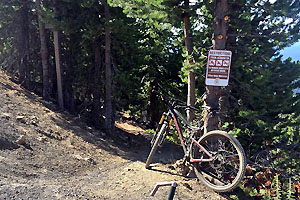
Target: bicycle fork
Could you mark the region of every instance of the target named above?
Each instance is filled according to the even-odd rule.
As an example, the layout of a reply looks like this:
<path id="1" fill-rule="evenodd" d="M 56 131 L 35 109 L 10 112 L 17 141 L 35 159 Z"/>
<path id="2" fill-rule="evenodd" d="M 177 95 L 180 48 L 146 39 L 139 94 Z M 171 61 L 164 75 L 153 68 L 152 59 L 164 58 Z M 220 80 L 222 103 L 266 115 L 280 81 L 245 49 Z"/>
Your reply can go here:
<path id="1" fill-rule="evenodd" d="M 170 113 L 168 112 L 169 113 L 164 112 L 162 115 L 158 125 L 155 132 L 155 136 L 158 134 L 163 124 L 163 123 L 167 123 L 165 121 L 165 118 L 169 116 Z M 166 130 L 166 134 L 165 132 L 164 134 L 159 145 L 161 145 L 165 139 L 166 135 L 169 135 L 169 131 L 173 122 L 173 119 L 170 119 L 169 123 Z M 153 137 L 151 141 L 151 145 L 153 145 L 154 141 L 155 143 L 156 138 L 157 137 Z"/>

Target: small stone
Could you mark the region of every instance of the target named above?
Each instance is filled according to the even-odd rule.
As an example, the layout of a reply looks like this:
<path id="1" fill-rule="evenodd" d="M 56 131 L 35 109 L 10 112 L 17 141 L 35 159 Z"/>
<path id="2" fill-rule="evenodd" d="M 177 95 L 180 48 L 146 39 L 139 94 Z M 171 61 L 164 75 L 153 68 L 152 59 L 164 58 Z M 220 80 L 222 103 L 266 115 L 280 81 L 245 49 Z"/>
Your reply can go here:
<path id="1" fill-rule="evenodd" d="M 83 157 L 77 154 L 73 155 L 73 157 L 79 160 L 82 160 L 83 158 Z"/>
<path id="2" fill-rule="evenodd" d="M 173 166 L 168 166 L 169 169 L 174 170 L 175 170 L 175 167 Z"/>
<path id="3" fill-rule="evenodd" d="M 133 169 L 129 168 L 124 168 L 124 171 L 133 171 Z"/>
<path id="4" fill-rule="evenodd" d="M 30 125 L 31 124 L 35 126 L 38 126 L 38 121 L 37 117 L 34 116 L 30 121 Z"/>
<path id="5" fill-rule="evenodd" d="M 194 189 L 187 183 L 183 183 L 183 184 L 187 189 L 192 190 Z"/>
<path id="6" fill-rule="evenodd" d="M 5 160 L 5 157 L 0 156 L 0 161 Z"/>
<path id="7" fill-rule="evenodd" d="M 86 158 L 84 159 L 92 164 L 95 165 L 98 164 L 91 158 Z"/>
<path id="8" fill-rule="evenodd" d="M 25 116 L 21 115 L 17 116 L 16 117 L 17 120 L 20 120 L 24 119 Z"/>
<path id="9" fill-rule="evenodd" d="M 16 142 L 20 145 L 25 145 L 26 144 L 25 137 L 24 135 L 21 135 L 17 140 Z"/>
<path id="10" fill-rule="evenodd" d="M 25 120 L 25 116 L 21 115 L 20 115 L 16 117 L 16 120 L 21 121 L 19 122 L 25 123 L 26 121 Z"/>
<path id="11" fill-rule="evenodd" d="M 47 141 L 47 137 L 43 136 L 39 137 L 36 139 L 40 141 L 40 142 L 44 142 Z"/>
<path id="12" fill-rule="evenodd" d="M 3 118 L 9 120 L 10 119 L 10 115 L 7 113 L 2 113 L 1 118 Z"/>

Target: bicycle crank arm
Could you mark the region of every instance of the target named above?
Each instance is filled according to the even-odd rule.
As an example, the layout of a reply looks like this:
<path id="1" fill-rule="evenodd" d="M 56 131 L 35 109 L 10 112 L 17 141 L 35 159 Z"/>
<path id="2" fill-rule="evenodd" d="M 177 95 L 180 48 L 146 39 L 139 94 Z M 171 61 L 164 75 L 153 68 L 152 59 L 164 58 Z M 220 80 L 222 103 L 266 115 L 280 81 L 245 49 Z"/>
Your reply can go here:
<path id="1" fill-rule="evenodd" d="M 213 161 L 212 157 L 211 159 L 190 159 L 190 162 L 194 163 L 199 162 L 208 162 Z"/>

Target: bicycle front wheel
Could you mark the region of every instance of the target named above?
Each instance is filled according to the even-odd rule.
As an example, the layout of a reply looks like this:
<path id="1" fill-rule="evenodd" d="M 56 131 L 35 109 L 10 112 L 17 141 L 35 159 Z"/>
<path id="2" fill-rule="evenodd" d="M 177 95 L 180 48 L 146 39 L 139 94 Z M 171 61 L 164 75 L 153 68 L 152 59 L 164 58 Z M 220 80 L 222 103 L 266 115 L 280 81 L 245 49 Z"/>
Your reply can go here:
<path id="1" fill-rule="evenodd" d="M 152 148 L 148 156 L 145 167 L 147 169 L 149 169 L 155 153 L 156 152 L 159 145 L 160 144 L 164 134 L 166 130 L 167 125 L 168 124 L 164 123 L 161 128 L 157 135 L 156 134 L 156 138 L 152 146 Z"/>
<path id="2" fill-rule="evenodd" d="M 210 155 L 211 157 L 207 156 L 209 155 L 200 149 L 198 145 L 194 143 L 192 146 L 192 157 L 195 159 L 202 159 L 205 161 L 193 163 L 196 175 L 200 181 L 201 181 L 207 186 L 215 191 L 220 192 L 227 192 L 232 190 L 237 187 L 237 186 L 243 178 L 245 173 L 246 167 L 246 157 L 243 149 L 241 145 L 238 140 L 224 131 L 215 130 L 208 133 L 200 138 L 198 142 Z"/>

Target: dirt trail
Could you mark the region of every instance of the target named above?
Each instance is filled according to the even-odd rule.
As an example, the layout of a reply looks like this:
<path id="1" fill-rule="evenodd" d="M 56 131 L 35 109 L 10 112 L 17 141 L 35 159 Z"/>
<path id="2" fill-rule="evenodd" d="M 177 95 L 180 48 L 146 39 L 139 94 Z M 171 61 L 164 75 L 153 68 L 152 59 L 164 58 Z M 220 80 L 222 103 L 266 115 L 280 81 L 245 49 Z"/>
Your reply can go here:
<path id="1" fill-rule="evenodd" d="M 178 183 L 175 199 L 225 199 L 204 186 L 195 179 L 182 176 L 173 163 L 180 157 L 181 153 L 176 146 L 168 144 L 161 150 L 159 156 L 155 157 L 153 170 L 145 170 L 144 165 L 150 148 L 149 143 L 149 135 L 141 128 L 129 122 L 117 122 L 118 130 L 113 134 L 119 136 L 113 138 L 106 135 L 89 127 L 77 117 L 69 114 L 58 112 L 53 104 L 44 101 L 10 81 L 9 77 L 0 72 L 0 195 L 0 199 L 88 199 L 166 199 L 169 187 L 160 188 L 155 197 L 150 197 L 149 194 L 157 182 L 174 181 Z M 25 142 L 21 140 L 17 142 L 23 134 Z"/>

